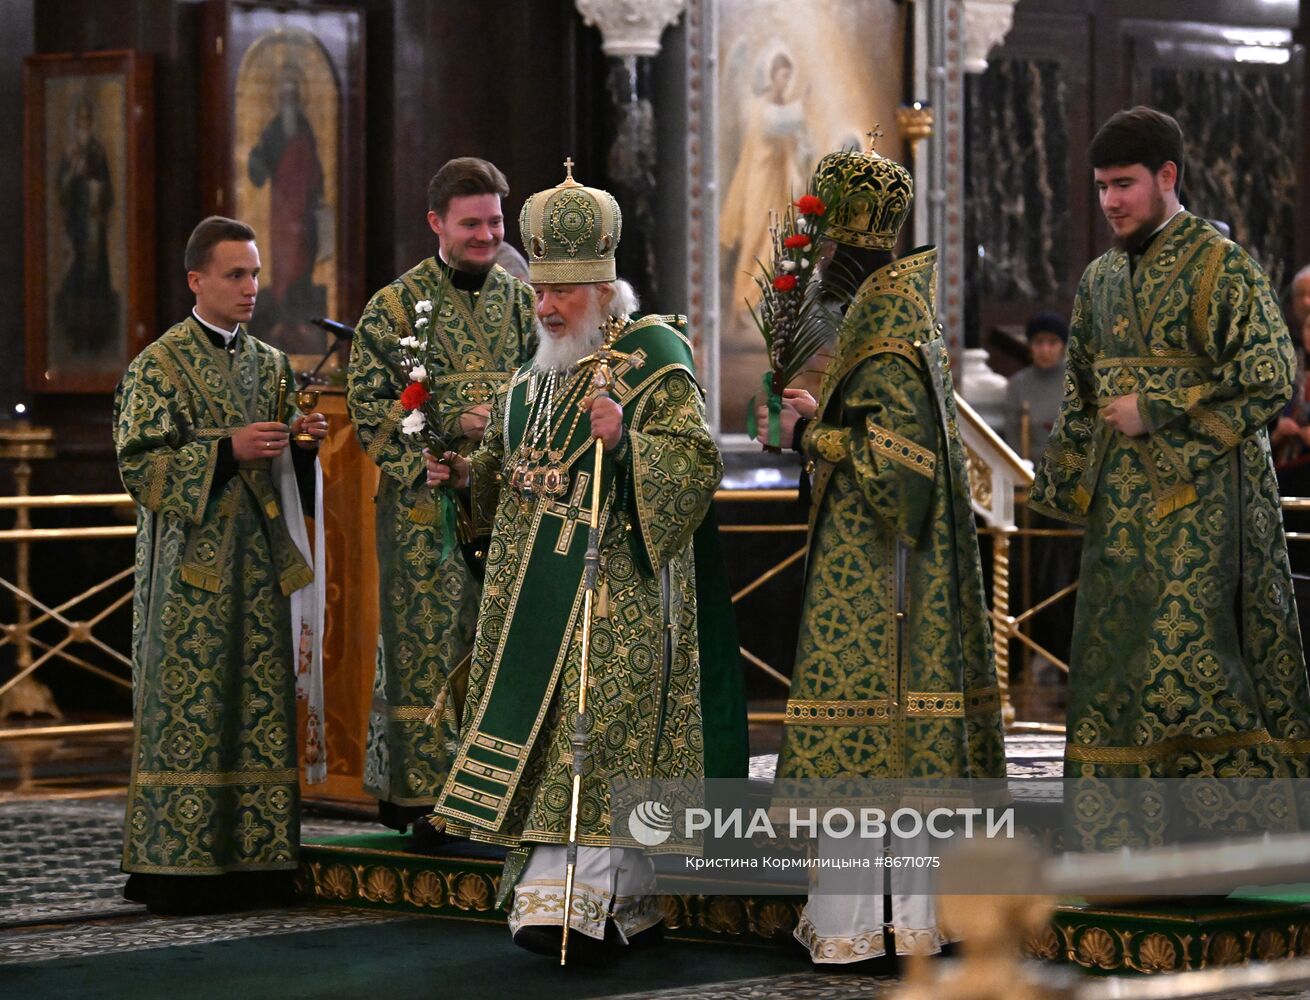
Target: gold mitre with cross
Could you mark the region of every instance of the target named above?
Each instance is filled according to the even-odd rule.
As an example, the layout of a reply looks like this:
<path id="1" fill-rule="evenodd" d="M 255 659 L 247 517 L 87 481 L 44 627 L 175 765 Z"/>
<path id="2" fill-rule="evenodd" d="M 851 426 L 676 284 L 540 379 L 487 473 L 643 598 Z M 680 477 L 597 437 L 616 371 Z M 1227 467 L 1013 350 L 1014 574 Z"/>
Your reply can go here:
<path id="1" fill-rule="evenodd" d="M 863 248 L 887 250 L 892 249 L 902 226 L 908 217 L 913 197 L 913 179 L 910 171 L 900 164 L 877 153 L 874 148 L 882 133 L 876 126 L 869 134 L 869 150 L 845 149 L 825 155 L 815 168 L 809 189 L 832 205 L 825 235 L 840 243 Z"/>
<path id="2" fill-rule="evenodd" d="M 572 176 L 573 160 L 565 159 L 566 178 L 559 186 L 534 194 L 525 202 L 519 217 L 522 243 L 528 260 L 529 280 L 534 283 L 569 284 L 614 281 L 617 277 L 615 256 L 621 233 L 621 213 L 616 199 L 607 191 L 581 185 Z"/>

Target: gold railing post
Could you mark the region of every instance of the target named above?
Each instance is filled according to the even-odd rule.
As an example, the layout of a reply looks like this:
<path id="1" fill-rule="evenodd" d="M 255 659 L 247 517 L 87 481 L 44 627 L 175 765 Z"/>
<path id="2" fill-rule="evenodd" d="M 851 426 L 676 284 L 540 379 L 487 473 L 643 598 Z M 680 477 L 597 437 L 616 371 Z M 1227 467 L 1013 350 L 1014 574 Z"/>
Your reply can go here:
<path id="1" fill-rule="evenodd" d="M 21 422 L 5 422 L 0 428 L 0 458 L 17 459 L 14 469 L 15 493 L 20 502 L 29 495 L 32 469 L 29 459 L 44 459 L 53 457 L 53 430 L 46 427 L 33 427 Z M 16 714 L 28 715 L 49 714 L 56 718 L 63 718 L 49 688 L 31 676 L 26 676 L 0 698 L 0 719 Z M 16 617 L 12 628 L 16 654 L 17 673 L 21 674 L 32 666 L 30 606 L 26 596 L 16 596 Z M 30 594 L 30 542 L 19 539 L 15 549 L 15 581 L 21 595 Z M 15 507 L 15 530 L 26 530 L 31 528 L 30 512 L 26 504 Z"/>
<path id="2" fill-rule="evenodd" d="M 1010 699 L 1009 643 L 1013 620 L 1010 616 L 1009 591 L 1009 568 L 1010 534 L 1013 529 L 998 527 L 993 533 L 993 636 L 996 671 L 1001 700 L 1003 724 L 1008 727 L 1015 722 L 1015 711 Z"/>

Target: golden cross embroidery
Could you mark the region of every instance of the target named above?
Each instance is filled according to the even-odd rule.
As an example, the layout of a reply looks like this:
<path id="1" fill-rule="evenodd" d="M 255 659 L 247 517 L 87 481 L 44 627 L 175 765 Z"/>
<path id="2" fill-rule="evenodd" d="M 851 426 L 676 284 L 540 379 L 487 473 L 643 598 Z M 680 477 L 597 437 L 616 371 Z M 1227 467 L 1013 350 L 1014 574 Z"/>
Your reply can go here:
<path id="1" fill-rule="evenodd" d="M 1118 561 L 1126 562 L 1136 557 L 1138 551 L 1132 543 L 1128 530 L 1121 526 L 1115 544 L 1106 547 L 1106 553 Z"/>
<path id="2" fill-rule="evenodd" d="M 1166 614 L 1156 621 L 1156 628 L 1163 634 L 1167 647 L 1172 650 L 1178 648 L 1186 636 L 1198 630 L 1198 625 L 1183 613 L 1182 607 L 1179 601 L 1175 600 L 1169 603 Z"/>
<path id="3" fill-rule="evenodd" d="M 1121 337 L 1126 333 L 1129 327 L 1128 319 L 1124 316 L 1120 316 L 1115 321 L 1113 327 L 1113 332 L 1116 336 Z"/>
<path id="4" fill-rule="evenodd" d="M 1180 528 L 1173 546 L 1168 550 L 1173 557 L 1172 570 L 1174 576 L 1181 577 L 1184 573 L 1189 563 L 1205 554 L 1203 551 L 1192 544 L 1185 529 Z"/>
<path id="5" fill-rule="evenodd" d="M 1107 478 L 1107 482 L 1117 491 L 1121 503 L 1126 504 L 1130 501 L 1134 490 L 1145 483 L 1145 477 L 1134 469 L 1131 459 L 1125 453 L 1121 457 L 1118 465 Z"/>
<path id="6" fill-rule="evenodd" d="M 560 531 L 554 550 L 557 554 L 566 555 L 572 543 L 574 532 L 579 526 L 588 527 L 590 519 L 590 508 L 584 505 L 584 501 L 589 497 L 590 472 L 577 472 L 572 495 L 567 503 L 557 502 L 551 503 L 544 509 L 544 515 L 560 518 Z"/>

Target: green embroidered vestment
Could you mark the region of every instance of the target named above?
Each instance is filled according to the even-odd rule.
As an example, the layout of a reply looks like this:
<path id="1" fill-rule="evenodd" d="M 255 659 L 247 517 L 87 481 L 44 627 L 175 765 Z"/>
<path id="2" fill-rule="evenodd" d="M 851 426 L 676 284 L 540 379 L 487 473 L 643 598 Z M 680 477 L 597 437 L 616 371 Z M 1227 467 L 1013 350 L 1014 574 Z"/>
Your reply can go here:
<path id="1" fill-rule="evenodd" d="M 1032 508 L 1086 526 L 1071 656 L 1066 776 L 1070 778 L 1310 777 L 1310 696 L 1266 426 L 1290 397 L 1294 367 L 1293 346 L 1265 274 L 1246 252 L 1197 217 L 1181 211 L 1135 264 L 1118 248 L 1093 261 L 1081 279 L 1072 317 L 1065 402 L 1031 489 Z M 1140 816 L 1136 834 L 1123 833 L 1119 808 L 1107 806 L 1085 815 L 1077 823 L 1085 847 L 1112 847 L 1139 837 L 1159 841 L 1163 826 Z M 1098 412 L 1111 398 L 1135 392 L 1147 434 L 1133 439 L 1110 429 Z M 1231 831 L 1270 828 L 1231 802 L 1207 820 Z"/>
<path id="2" fill-rule="evenodd" d="M 288 534 L 268 460 L 240 463 L 236 476 L 212 491 L 220 440 L 250 422 L 290 418 L 290 410 L 275 415 L 278 379 L 293 377 L 285 355 L 243 332 L 235 356 L 212 345 L 194 317 L 166 332 L 130 364 L 115 397 L 114 438 L 122 481 L 138 505 L 133 616 L 133 679 L 135 742 L 127 810 L 123 868 L 130 873 L 200 874 L 296 868 L 299 837 L 299 789 L 296 763 L 295 652 L 291 643 L 289 595 L 313 577 Z"/>
<path id="3" fill-rule="evenodd" d="M 959 442 L 947 351 L 935 327 L 933 305 L 936 252 L 930 249 L 894 262 L 868 276 L 844 316 L 835 357 L 821 386 L 817 416 L 802 435 L 802 450 L 815 466 L 809 560 L 796 662 L 786 712 L 775 804 L 806 800 L 802 780 L 854 777 L 888 779 L 992 779 L 1005 776 L 999 697 L 963 448 Z"/>
<path id="4" fill-rule="evenodd" d="M 722 474 L 722 461 L 704 419 L 702 394 L 694 379 L 690 346 L 665 317 L 651 316 L 631 322 L 613 346 L 633 357 L 617 364 L 615 398 L 624 409 L 625 443 L 604 458 L 598 600 L 591 631 L 589 701 L 591 766 L 582 783 L 578 838 L 581 844 L 639 846 L 610 815 L 609 781 L 699 778 L 704 770 L 693 534 L 704 518 Z M 572 780 L 570 737 L 577 700 L 581 645 L 582 559 L 587 546 L 594 450 L 585 413 L 570 431 L 571 405 L 552 445 L 562 449 L 570 483 L 565 497 L 526 499 L 509 484 L 527 437 L 528 414 L 544 377 L 526 367 L 517 373 L 473 463 L 472 494 L 476 513 L 494 522 L 460 749 L 437 807 L 454 832 L 497 843 L 566 844 Z M 570 387 L 593 376 L 589 367 L 570 377 Z"/>
<path id="5" fill-rule="evenodd" d="M 453 287 L 435 258 L 429 258 L 378 292 L 366 307 L 352 345 L 347 401 L 361 444 L 382 471 L 376 510 L 380 618 L 373 702 L 366 745 L 365 790 L 381 799 L 402 806 L 431 805 L 444 783 L 455 743 L 480 590 L 457 548 L 442 560 L 443 534 L 432 489 L 426 486 L 421 437 L 402 434 L 400 424 L 405 414 L 399 398 L 409 380 L 400 365 L 400 338 L 413 335 L 430 345 L 429 385 L 445 419 L 439 431 L 460 453 L 470 453 L 475 445 L 460 433 L 459 415 L 473 405 L 490 402 L 527 355 L 535 324 L 532 289 L 496 265 L 477 295 Z M 444 284 L 443 308 L 424 326 L 415 329 L 417 301 L 434 301 L 442 294 L 438 284 Z"/>

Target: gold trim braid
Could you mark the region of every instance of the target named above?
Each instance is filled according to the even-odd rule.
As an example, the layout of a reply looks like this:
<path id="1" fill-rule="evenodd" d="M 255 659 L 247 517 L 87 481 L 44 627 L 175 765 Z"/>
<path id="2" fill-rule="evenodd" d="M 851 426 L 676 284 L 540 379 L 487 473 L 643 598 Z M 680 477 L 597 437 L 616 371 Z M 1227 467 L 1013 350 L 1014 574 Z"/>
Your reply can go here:
<path id="1" fill-rule="evenodd" d="M 184 772 L 160 772 L 138 771 L 135 776 L 135 784 L 144 786 L 163 787 L 249 785 L 292 784 L 299 782 L 296 769 L 276 769 L 278 770 L 220 772 L 206 771 Z"/>
<path id="2" fill-rule="evenodd" d="M 935 456 L 927 449 L 908 439 L 869 421 L 867 425 L 870 441 L 874 449 L 897 463 L 929 479 L 933 479 L 935 470 Z"/>
<path id="3" fill-rule="evenodd" d="M 831 700 L 788 700 L 786 707 L 784 724 L 825 725 L 841 726 L 871 723 L 884 723 L 891 720 L 892 699 L 884 697 L 865 701 Z"/>
<path id="4" fill-rule="evenodd" d="M 1185 752 L 1200 753 L 1220 753 L 1235 749 L 1272 744 L 1279 752 L 1289 755 L 1310 754 L 1310 739 L 1274 739 L 1266 730 L 1262 729 L 1210 737 L 1177 736 L 1149 746 L 1085 746 L 1071 745 L 1066 748 L 1066 758 L 1091 763 L 1118 764 L 1147 763 Z"/>

